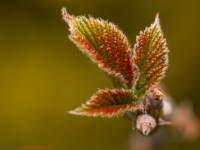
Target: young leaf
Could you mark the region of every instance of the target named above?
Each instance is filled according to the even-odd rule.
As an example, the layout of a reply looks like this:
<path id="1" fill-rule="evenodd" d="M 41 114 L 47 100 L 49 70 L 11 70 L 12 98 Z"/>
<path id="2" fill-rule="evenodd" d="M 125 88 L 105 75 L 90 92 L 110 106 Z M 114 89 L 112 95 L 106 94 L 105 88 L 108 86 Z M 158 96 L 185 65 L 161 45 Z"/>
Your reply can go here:
<path id="1" fill-rule="evenodd" d="M 113 90 L 109 90 L 108 89 L 104 90 L 100 90 L 95 94 L 91 97 L 92 98 L 80 107 L 75 109 L 76 110 L 69 111 L 69 113 L 78 115 L 95 116 L 110 117 L 114 116 L 123 115 L 125 111 L 131 111 L 133 112 L 138 110 L 141 109 L 141 104 L 134 103 L 134 96 L 132 92 L 133 91 L 120 89 Z"/>
<path id="2" fill-rule="evenodd" d="M 125 35 L 113 24 L 109 22 L 105 21 L 101 19 L 95 19 L 92 17 L 87 18 L 84 16 L 80 16 L 76 17 L 68 14 L 64 7 L 62 10 L 63 19 L 69 24 L 71 34 L 69 36 L 72 41 L 76 44 L 78 48 L 90 58 L 94 63 L 98 64 L 98 67 L 104 71 L 108 76 L 111 80 L 115 87 L 116 88 L 131 88 L 133 83 L 134 73 L 132 63 L 133 65 L 132 58 L 131 49 L 129 45 L 128 41 Z"/>
<path id="3" fill-rule="evenodd" d="M 147 90 L 153 85 L 159 82 L 165 75 L 166 70 L 168 66 L 168 49 L 166 45 L 166 41 L 163 36 L 161 29 L 158 14 L 155 19 L 155 22 L 149 27 L 148 27 L 142 32 L 140 34 L 137 38 L 137 42 L 134 48 L 134 61 L 139 71 L 139 75 L 135 83 L 135 95 L 136 99 L 141 99 L 144 95 L 146 91 Z"/>

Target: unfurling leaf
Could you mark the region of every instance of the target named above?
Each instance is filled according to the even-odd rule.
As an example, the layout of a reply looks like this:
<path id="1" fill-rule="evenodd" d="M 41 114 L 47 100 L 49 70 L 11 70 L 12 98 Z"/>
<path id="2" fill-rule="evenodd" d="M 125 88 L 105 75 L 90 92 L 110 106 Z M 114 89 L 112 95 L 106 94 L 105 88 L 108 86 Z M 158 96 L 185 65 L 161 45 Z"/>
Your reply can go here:
<path id="1" fill-rule="evenodd" d="M 115 88 L 112 90 L 107 89 L 99 91 L 91 97 L 91 99 L 74 110 L 68 112 L 77 115 L 110 117 L 115 116 L 123 116 L 132 120 L 134 126 L 133 127 L 140 131 L 144 135 L 148 135 L 153 132 L 157 125 L 164 124 L 160 122 L 163 106 L 163 93 L 158 89 L 150 90 L 152 93 L 152 97 L 147 96 L 149 89 L 160 81 L 165 75 L 166 70 L 168 66 L 168 50 L 160 25 L 158 15 L 156 17 L 155 21 L 151 26 L 146 28 L 137 38 L 134 49 L 131 49 L 126 36 L 113 24 L 98 18 L 96 19 L 92 17 L 78 16 L 69 15 L 64 7 L 62 10 L 63 19 L 68 23 L 70 32 L 69 38 L 75 43 L 77 47 L 91 59 L 109 77 Z M 163 123 L 167 125 L 167 122 Z"/>
<path id="2" fill-rule="evenodd" d="M 134 75 L 132 57 L 132 53 L 127 39 L 125 35 L 113 24 L 109 22 L 105 21 L 101 19 L 95 19 L 92 17 L 87 18 L 84 16 L 80 16 L 76 17 L 68 14 L 64 7 L 62 11 L 64 21 L 65 20 L 69 25 L 71 34 L 69 36 L 71 40 L 75 43 L 82 52 L 86 53 L 89 57 L 94 63 L 98 64 L 99 68 L 103 70 L 108 76 L 111 80 L 115 88 L 124 88 L 129 89 L 132 87 Z"/>
<path id="3" fill-rule="evenodd" d="M 131 90 L 115 89 L 117 90 L 100 90 L 95 94 L 91 97 L 92 98 L 80 107 L 75 109 L 75 110 L 69 112 L 69 113 L 78 115 L 95 116 L 110 117 L 114 116 L 123 115 L 125 111 L 131 111 L 133 112 L 141 109 L 141 104 L 134 103 L 134 96 Z"/>
<path id="4" fill-rule="evenodd" d="M 163 36 L 160 25 L 158 15 L 157 15 L 155 19 L 155 22 L 149 27 L 148 27 L 142 32 L 140 34 L 137 38 L 137 42 L 134 48 L 134 61 L 138 70 L 139 70 L 139 75 L 134 86 L 135 86 L 135 95 L 136 99 L 141 99 L 144 95 L 146 91 L 147 90 L 153 85 L 157 83 L 165 76 L 165 72 L 168 66 L 168 49 L 166 45 L 166 41 Z"/>

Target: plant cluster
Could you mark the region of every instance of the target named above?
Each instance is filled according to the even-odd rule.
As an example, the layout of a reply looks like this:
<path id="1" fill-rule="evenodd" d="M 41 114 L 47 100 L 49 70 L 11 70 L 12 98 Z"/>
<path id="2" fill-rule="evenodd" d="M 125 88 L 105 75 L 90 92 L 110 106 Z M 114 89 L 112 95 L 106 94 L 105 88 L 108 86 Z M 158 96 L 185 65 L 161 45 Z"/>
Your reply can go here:
<path id="1" fill-rule="evenodd" d="M 62 14 L 63 18 L 69 26 L 70 33 L 69 37 L 83 53 L 84 53 L 109 77 L 115 89 L 99 89 L 86 103 L 72 111 L 69 111 L 70 114 L 92 116 L 112 117 L 115 116 L 125 116 L 130 118 L 133 123 L 133 127 L 139 130 L 144 135 L 148 135 L 154 131 L 158 125 L 171 124 L 162 120 L 163 114 L 163 94 L 161 90 L 157 88 L 153 88 L 165 75 L 168 64 L 168 53 L 169 51 L 166 45 L 166 41 L 163 35 L 161 28 L 158 13 L 153 23 L 137 36 L 135 46 L 131 48 L 127 38 L 121 30 L 117 26 L 112 23 L 99 18 L 96 19 L 90 16 L 88 18 L 84 16 L 75 16 L 68 14 L 65 8 L 62 8 Z M 147 92 L 151 92 L 151 97 L 147 97 Z"/>

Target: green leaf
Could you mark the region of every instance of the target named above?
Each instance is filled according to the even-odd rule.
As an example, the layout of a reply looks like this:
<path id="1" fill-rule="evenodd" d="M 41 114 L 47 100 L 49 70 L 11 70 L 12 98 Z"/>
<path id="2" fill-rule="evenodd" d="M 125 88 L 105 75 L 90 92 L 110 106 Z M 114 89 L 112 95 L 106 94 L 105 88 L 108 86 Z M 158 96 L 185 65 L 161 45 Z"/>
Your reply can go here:
<path id="1" fill-rule="evenodd" d="M 80 107 L 75 109 L 76 110 L 69 111 L 69 113 L 77 115 L 96 116 L 109 117 L 123 115 L 125 111 L 131 111 L 133 112 L 141 109 L 141 104 L 133 103 L 135 102 L 133 93 L 131 92 L 133 91 L 120 89 L 111 90 L 105 89 L 107 90 L 100 90 L 95 94 L 91 97 L 92 98 Z"/>
<path id="2" fill-rule="evenodd" d="M 90 58 L 93 62 L 97 64 L 100 69 L 104 71 L 111 80 L 115 88 L 124 88 L 129 89 L 132 87 L 134 75 L 132 57 L 131 49 L 127 39 L 125 35 L 115 25 L 111 23 L 98 18 L 97 20 L 92 17 L 87 18 L 84 16 L 78 16 L 76 17 L 68 14 L 65 8 L 62 9 L 63 18 L 69 25 L 69 29 L 71 33 L 69 36 L 72 41 L 76 44 L 78 48 Z"/>
<path id="3" fill-rule="evenodd" d="M 144 95 L 146 91 L 147 90 L 153 85 L 154 85 L 160 81 L 165 75 L 166 70 L 168 66 L 168 49 L 166 45 L 166 41 L 163 36 L 161 29 L 159 19 L 157 14 L 155 21 L 150 27 L 148 27 L 142 32 L 140 34 L 137 38 L 137 42 L 134 48 L 134 61 L 138 70 L 139 74 L 137 79 L 135 81 L 134 85 L 135 95 L 136 99 L 141 99 Z"/>

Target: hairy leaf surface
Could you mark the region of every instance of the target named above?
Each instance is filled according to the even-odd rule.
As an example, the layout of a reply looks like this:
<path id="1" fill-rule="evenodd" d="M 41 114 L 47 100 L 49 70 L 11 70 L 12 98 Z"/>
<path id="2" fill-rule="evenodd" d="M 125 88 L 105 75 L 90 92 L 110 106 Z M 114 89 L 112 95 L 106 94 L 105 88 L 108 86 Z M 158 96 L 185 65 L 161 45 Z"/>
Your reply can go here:
<path id="1" fill-rule="evenodd" d="M 98 67 L 104 71 L 108 76 L 111 80 L 115 88 L 124 88 L 129 89 L 132 87 L 134 75 L 132 57 L 131 49 L 129 45 L 128 41 L 125 35 L 113 24 L 109 22 L 105 21 L 101 19 L 95 19 L 92 17 L 87 18 L 84 16 L 80 16 L 76 17 L 68 14 L 64 7 L 62 11 L 63 15 L 63 19 L 69 24 L 71 34 L 69 36 L 72 41 L 77 45 L 79 49 L 87 55 L 94 63 L 98 64 Z"/>
<path id="2" fill-rule="evenodd" d="M 134 53 L 135 53 L 134 57 L 134 61 L 138 70 L 139 74 L 134 86 L 135 86 L 135 93 L 136 99 L 140 99 L 151 86 L 159 82 L 165 75 L 166 70 L 168 66 L 168 49 L 166 45 L 166 41 L 163 36 L 161 29 L 159 19 L 157 14 L 155 21 L 150 27 L 148 27 L 142 32 L 140 34 L 137 38 L 137 42 L 134 48 Z"/>
<path id="3" fill-rule="evenodd" d="M 134 96 L 132 92 L 133 91 L 120 89 L 116 89 L 114 90 L 100 90 L 95 94 L 91 97 L 92 98 L 80 107 L 74 110 L 69 112 L 69 113 L 78 115 L 95 116 L 110 117 L 114 116 L 123 115 L 125 111 L 131 111 L 133 112 L 138 110 L 141 109 L 141 104 L 134 103 Z"/>

